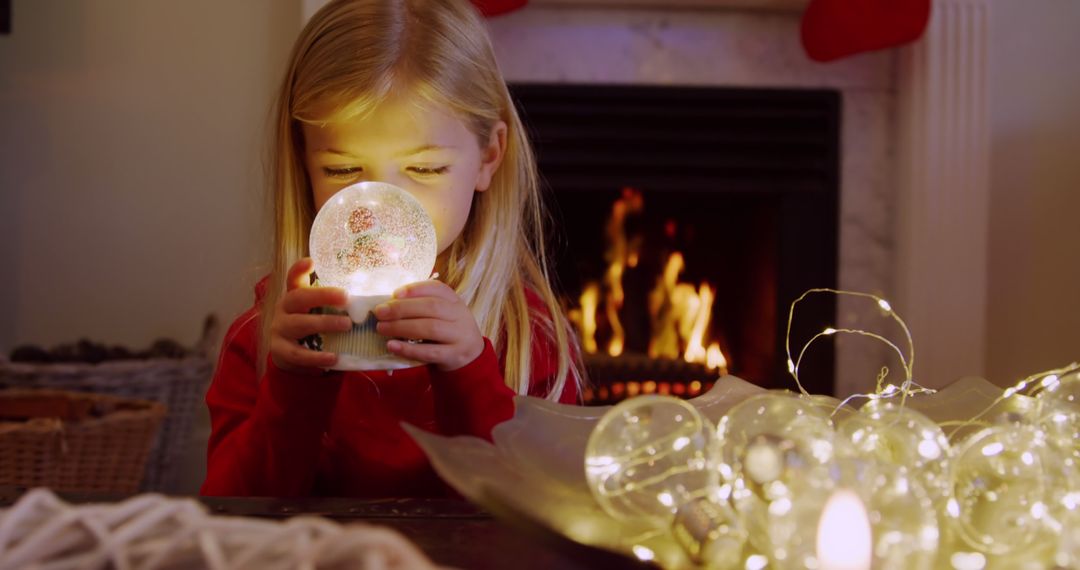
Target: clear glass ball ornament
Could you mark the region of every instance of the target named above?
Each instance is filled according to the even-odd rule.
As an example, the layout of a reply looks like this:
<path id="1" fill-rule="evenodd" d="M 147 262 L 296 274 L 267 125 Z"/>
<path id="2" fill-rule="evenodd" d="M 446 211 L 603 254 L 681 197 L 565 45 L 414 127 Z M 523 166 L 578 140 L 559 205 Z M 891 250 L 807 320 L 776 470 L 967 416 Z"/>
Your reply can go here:
<path id="1" fill-rule="evenodd" d="M 1068 456 L 1066 460 L 1067 466 L 1073 469 L 1080 469 L 1080 371 L 1075 371 L 1048 382 L 1036 396 L 1037 408 L 1039 412 L 1038 423 L 1045 430 L 1052 445 Z"/>
<path id="2" fill-rule="evenodd" d="M 717 435 L 720 443 L 722 472 L 727 481 L 744 475 L 759 488 L 779 479 L 785 470 L 828 463 L 833 458 L 835 440 L 832 423 L 825 407 L 816 402 L 787 391 L 776 390 L 754 396 L 732 407 L 721 419 L 717 427 Z"/>
<path id="3" fill-rule="evenodd" d="M 872 531 L 873 568 L 883 570 L 928 570 L 934 566 L 941 539 L 938 514 L 933 495 L 927 491 L 917 470 L 905 465 L 874 460 L 871 474 L 861 488 L 865 495 Z"/>
<path id="4" fill-rule="evenodd" d="M 1058 531 L 1054 562 L 1058 567 L 1067 568 L 1080 567 L 1080 369 L 1055 378 L 1044 378 L 1041 390 L 1036 394 L 1035 423 L 1046 435 L 1050 448 L 1056 452 L 1050 459 L 1056 464 L 1050 466 L 1051 476 L 1048 516 L 1048 524 Z"/>
<path id="5" fill-rule="evenodd" d="M 670 396 L 647 395 L 628 399 L 615 406 L 600 419 L 589 438 L 586 449 L 585 466 L 586 477 L 593 495 L 604 510 L 614 518 L 626 521 L 644 520 L 657 527 L 670 525 L 679 507 L 696 500 L 716 496 L 719 484 L 719 474 L 716 468 L 716 448 L 712 425 L 693 406 L 682 400 Z"/>
<path id="6" fill-rule="evenodd" d="M 728 564 L 741 556 L 747 533 L 739 518 L 720 495 L 715 428 L 687 401 L 668 396 L 647 395 L 629 399 L 615 406 L 600 419 L 587 442 L 585 461 L 586 478 L 593 495 L 602 508 L 611 516 L 623 522 L 644 524 L 656 529 L 668 530 L 695 562 L 707 565 Z"/>
<path id="7" fill-rule="evenodd" d="M 1058 543 L 1054 555 L 1054 563 L 1061 568 L 1080 567 L 1080 372 L 1075 372 L 1061 378 L 1036 396 L 1038 413 L 1037 424 L 1045 433 L 1051 448 L 1056 451 L 1055 460 L 1061 462 L 1053 475 L 1060 481 L 1050 489 L 1049 523 L 1059 529 L 1057 536 Z"/>
<path id="8" fill-rule="evenodd" d="M 912 478 L 917 478 L 936 505 L 949 496 L 950 486 L 948 475 L 951 453 L 951 448 L 947 437 L 938 424 L 921 413 L 892 400 L 879 399 L 869 401 L 860 408 L 859 412 L 843 419 L 838 425 L 838 431 L 852 446 L 856 452 L 881 462 L 906 467 Z"/>
<path id="9" fill-rule="evenodd" d="M 1054 563 L 1061 568 L 1080 568 L 1080 489 L 1076 489 L 1069 492 L 1064 499 L 1064 510 L 1061 514 L 1061 532 L 1054 556 Z"/>
<path id="10" fill-rule="evenodd" d="M 1050 398 L 1064 405 L 1074 407 L 1080 411 L 1080 370 L 1076 370 L 1063 375 L 1053 382 L 1048 382 L 1046 386 L 1039 392 L 1039 397 Z"/>
<path id="11" fill-rule="evenodd" d="M 812 478 L 812 472 L 825 468 L 833 461 L 836 451 L 837 438 L 826 408 L 811 400 L 787 391 L 771 391 L 747 399 L 731 408 L 718 424 L 717 433 L 721 451 L 720 469 L 733 503 L 746 523 L 752 544 L 763 553 L 771 549 L 768 530 L 768 510 L 774 502 L 792 502 L 791 481 Z"/>
<path id="12" fill-rule="evenodd" d="M 950 474 L 953 499 L 946 508 L 956 532 L 967 545 L 980 552 L 998 556 L 1022 552 L 1038 542 L 1053 540 L 1054 533 L 1049 529 L 1057 505 L 1072 484 L 1072 474 L 1064 470 L 1063 456 L 1048 443 L 1046 432 L 1042 428 L 1017 414 L 1007 414 L 998 419 L 994 424 L 975 433 L 956 446 Z"/>

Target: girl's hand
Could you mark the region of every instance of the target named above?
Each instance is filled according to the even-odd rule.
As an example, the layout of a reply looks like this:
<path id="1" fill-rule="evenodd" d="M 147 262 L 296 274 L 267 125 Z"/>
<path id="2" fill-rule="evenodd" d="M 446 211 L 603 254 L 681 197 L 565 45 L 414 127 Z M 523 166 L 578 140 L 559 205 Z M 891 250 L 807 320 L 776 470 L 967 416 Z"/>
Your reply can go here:
<path id="1" fill-rule="evenodd" d="M 422 340 L 426 342 L 416 344 L 398 340 L 390 340 L 386 346 L 390 352 L 401 357 L 433 364 L 443 371 L 451 371 L 465 366 L 477 358 L 483 351 L 485 344 L 474 317 L 466 305 L 453 289 L 441 281 L 429 280 L 406 285 L 395 291 L 393 299 L 375 307 L 374 312 L 378 319 L 377 332 L 387 337 Z"/>
<path id="2" fill-rule="evenodd" d="M 272 317 L 269 350 L 273 362 L 279 369 L 310 374 L 321 372 L 322 368 L 333 366 L 337 360 L 337 354 L 316 351 L 305 348 L 298 343 L 299 339 L 314 334 L 326 332 L 343 332 L 351 329 L 352 321 L 348 316 L 308 314 L 312 308 L 323 306 L 340 307 L 346 305 L 346 295 L 342 289 L 336 288 L 309 286 L 313 265 L 311 259 L 305 257 L 296 262 L 289 270 L 286 282 L 286 292 L 277 303 Z"/>

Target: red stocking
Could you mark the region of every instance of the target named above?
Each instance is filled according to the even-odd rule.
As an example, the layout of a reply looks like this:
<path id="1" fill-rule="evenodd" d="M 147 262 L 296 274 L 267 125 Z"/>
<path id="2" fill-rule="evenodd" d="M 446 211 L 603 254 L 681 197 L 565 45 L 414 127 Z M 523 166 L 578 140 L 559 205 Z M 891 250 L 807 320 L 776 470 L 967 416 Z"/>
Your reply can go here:
<path id="1" fill-rule="evenodd" d="M 925 30 L 930 16 L 931 0 L 812 0 L 802 18 L 801 36 L 804 49 L 810 58 L 817 61 L 830 61 L 858 53 L 901 45 L 918 39 Z"/>
<path id="2" fill-rule="evenodd" d="M 523 7 L 527 2 L 527 0 L 472 0 L 472 2 L 480 11 L 483 15 L 488 17 L 505 13 Z"/>

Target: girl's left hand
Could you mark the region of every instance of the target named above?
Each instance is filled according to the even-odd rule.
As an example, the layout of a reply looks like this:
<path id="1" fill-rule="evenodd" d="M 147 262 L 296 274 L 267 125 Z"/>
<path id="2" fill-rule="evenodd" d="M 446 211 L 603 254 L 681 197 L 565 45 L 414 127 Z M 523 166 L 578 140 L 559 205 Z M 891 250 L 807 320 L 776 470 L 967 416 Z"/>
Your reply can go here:
<path id="1" fill-rule="evenodd" d="M 406 285 L 395 291 L 393 299 L 375 307 L 374 314 L 379 321 L 376 331 L 386 337 L 423 340 L 423 343 L 411 343 L 400 340 L 390 340 L 386 346 L 391 353 L 405 358 L 434 364 L 443 371 L 451 371 L 461 368 L 475 360 L 483 351 L 485 344 L 474 317 L 464 302 L 451 287 L 440 281 L 430 280 Z"/>

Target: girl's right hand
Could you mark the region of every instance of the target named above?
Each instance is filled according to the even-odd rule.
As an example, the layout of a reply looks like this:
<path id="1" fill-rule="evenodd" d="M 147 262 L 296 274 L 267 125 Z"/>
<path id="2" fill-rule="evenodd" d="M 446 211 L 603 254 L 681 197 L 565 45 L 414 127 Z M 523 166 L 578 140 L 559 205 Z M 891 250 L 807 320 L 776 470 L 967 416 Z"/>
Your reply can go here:
<path id="1" fill-rule="evenodd" d="M 279 300 L 274 310 L 271 326 L 269 351 L 274 364 L 280 369 L 293 372 L 312 374 L 320 373 L 337 362 L 337 354 L 311 350 L 299 344 L 299 340 L 307 336 L 327 332 L 342 332 L 350 330 L 352 322 L 348 316 L 313 314 L 308 313 L 312 308 L 324 306 L 344 307 L 346 303 L 346 292 L 339 288 L 309 286 L 310 276 L 313 270 L 312 260 L 306 257 L 299 260 L 289 269 L 286 281 L 286 292 Z"/>

